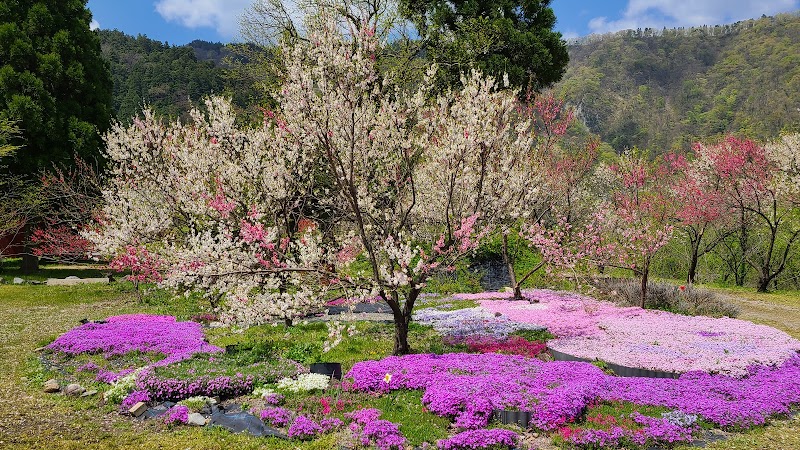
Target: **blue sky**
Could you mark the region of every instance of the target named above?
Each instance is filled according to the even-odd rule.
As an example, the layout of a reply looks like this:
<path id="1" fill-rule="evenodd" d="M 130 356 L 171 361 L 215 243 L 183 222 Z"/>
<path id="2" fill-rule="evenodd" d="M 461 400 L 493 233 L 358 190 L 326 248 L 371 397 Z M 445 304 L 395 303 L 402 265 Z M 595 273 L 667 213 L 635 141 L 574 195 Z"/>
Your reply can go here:
<path id="1" fill-rule="evenodd" d="M 691 26 L 720 24 L 800 9 L 800 0 L 553 0 L 552 5 L 558 19 L 556 29 L 569 38 L 630 28 Z M 250 4 L 252 0 L 88 0 L 88 6 L 94 16 L 93 25 L 105 29 L 118 29 L 130 35 L 142 34 L 154 39 L 180 45 L 196 39 L 218 42 L 230 42 L 238 39 L 237 19 L 242 10 Z"/>

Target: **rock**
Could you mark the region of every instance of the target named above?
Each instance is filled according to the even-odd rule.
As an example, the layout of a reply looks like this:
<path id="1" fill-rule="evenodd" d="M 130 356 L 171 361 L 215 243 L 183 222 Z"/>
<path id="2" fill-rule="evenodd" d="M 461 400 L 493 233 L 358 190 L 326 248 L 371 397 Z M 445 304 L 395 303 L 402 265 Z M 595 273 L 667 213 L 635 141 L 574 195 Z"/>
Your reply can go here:
<path id="1" fill-rule="evenodd" d="M 43 388 L 45 393 L 52 393 L 57 392 L 60 390 L 60 386 L 58 382 L 54 379 L 50 379 L 44 383 Z"/>
<path id="2" fill-rule="evenodd" d="M 46 350 L 47 347 L 45 346 L 41 347 L 39 347 L 35 349 L 34 348 L 34 352 L 41 352 L 45 350 Z"/>
<path id="3" fill-rule="evenodd" d="M 289 438 L 277 430 L 266 425 L 258 418 L 248 413 L 241 412 L 229 414 L 219 412 L 212 415 L 208 424 L 221 427 L 235 433 L 246 432 L 256 437 L 271 436 L 285 439 Z"/>
<path id="4" fill-rule="evenodd" d="M 49 286 L 71 286 L 81 284 L 102 283 L 106 284 L 110 282 L 108 278 L 86 278 L 84 279 L 76 277 L 68 277 L 63 279 L 53 278 L 48 278 L 45 284 Z"/>
<path id="5" fill-rule="evenodd" d="M 71 396 L 78 396 L 82 394 L 85 390 L 80 384 L 74 383 L 68 384 L 64 391 L 65 394 Z"/>
<path id="6" fill-rule="evenodd" d="M 157 418 L 165 414 L 169 409 L 172 405 L 169 406 L 165 403 L 163 403 L 150 408 L 149 408 L 140 416 L 136 419 L 150 419 Z"/>
<path id="7" fill-rule="evenodd" d="M 18 277 L 14 277 L 12 281 L 13 284 L 22 284 L 26 281 L 23 279 Z"/>
<path id="8" fill-rule="evenodd" d="M 79 397 L 87 397 L 95 395 L 99 392 L 98 391 L 94 389 L 91 390 L 88 390 L 79 395 L 81 396 Z"/>
<path id="9" fill-rule="evenodd" d="M 69 280 L 79 280 L 80 278 L 81 277 L 73 276 L 68 276 L 64 279 Z"/>
<path id="10" fill-rule="evenodd" d="M 138 417 L 145 413 L 145 410 L 146 412 L 148 408 L 145 402 L 139 402 L 129 409 L 129 411 L 134 417 Z"/>
<path id="11" fill-rule="evenodd" d="M 202 414 L 196 413 L 192 413 L 188 415 L 188 420 L 187 425 L 200 426 L 205 426 L 206 424 L 206 419 Z"/>

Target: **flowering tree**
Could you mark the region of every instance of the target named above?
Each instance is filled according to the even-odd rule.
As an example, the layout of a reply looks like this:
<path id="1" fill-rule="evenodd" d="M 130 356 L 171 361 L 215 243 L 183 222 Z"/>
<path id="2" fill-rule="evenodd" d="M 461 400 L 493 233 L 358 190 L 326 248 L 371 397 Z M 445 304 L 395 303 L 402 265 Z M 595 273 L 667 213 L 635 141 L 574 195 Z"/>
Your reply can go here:
<path id="1" fill-rule="evenodd" d="M 266 111 L 264 125 L 254 129 L 238 129 L 230 104 L 220 98 L 206 101 L 207 113 L 192 111 L 193 124 L 164 124 L 148 112 L 126 129 L 116 125 L 107 138 L 111 177 L 102 229 L 88 234 L 103 252 L 120 255 L 119 264 L 156 270 L 163 286 L 225 296 L 227 319 L 246 325 L 300 315 L 321 304 L 326 289 L 359 288 L 361 295 L 379 294 L 391 306 L 395 323 L 395 353 L 409 353 L 407 334 L 414 304 L 429 275 L 439 268 L 452 268 L 456 260 L 472 252 L 490 229 L 480 222 L 490 198 L 502 194 L 507 183 L 525 181 L 504 176 L 530 144 L 524 132 L 530 125 L 511 120 L 515 110 L 515 92 L 500 91 L 493 80 L 476 74 L 466 77 L 464 90 L 430 99 L 431 72 L 418 89 L 408 93 L 379 76 L 374 58 L 379 42 L 370 28 L 352 29 L 344 34 L 337 21 L 323 15 L 310 18 L 308 39 L 284 48 L 287 80 L 276 95 L 277 112 Z M 360 253 L 366 257 L 370 269 L 362 273 L 348 265 Z M 142 255 L 158 259 L 158 264 L 142 264 Z"/>
<path id="2" fill-rule="evenodd" d="M 94 249 L 91 242 L 81 235 L 102 210 L 102 194 L 103 180 L 97 170 L 90 164 L 76 155 L 73 166 L 66 168 L 55 166 L 50 170 L 42 172 L 41 179 L 42 186 L 41 193 L 42 200 L 47 206 L 42 215 L 39 226 L 32 233 L 31 240 L 34 246 L 33 255 L 69 262 L 92 258 Z"/>
<path id="3" fill-rule="evenodd" d="M 299 43 L 287 53 L 287 81 L 278 97 L 283 117 L 299 146 L 319 152 L 336 186 L 329 202 L 358 242 L 369 263 L 369 271 L 350 275 L 354 283 L 379 293 L 392 309 L 395 323 L 395 354 L 409 353 L 407 332 L 415 302 L 431 272 L 439 268 L 452 268 L 455 261 L 473 251 L 489 230 L 485 216 L 497 202 L 511 203 L 508 186 L 527 182 L 520 172 L 513 172 L 530 148 L 529 123 L 515 121 L 515 93 L 500 91 L 493 80 L 474 73 L 464 79 L 464 89 L 458 92 L 448 92 L 429 102 L 432 70 L 416 91 L 407 92 L 393 86 L 391 79 L 381 79 L 373 59 L 379 44 L 370 30 L 353 31 L 347 40 L 333 22 L 322 20 L 307 28 L 313 31 L 307 44 Z"/>
<path id="4" fill-rule="evenodd" d="M 522 132 L 532 139 L 517 147 L 519 152 L 516 163 L 507 170 L 504 176 L 505 183 L 497 185 L 500 189 L 491 197 L 487 206 L 491 220 L 501 237 L 501 251 L 516 299 L 521 299 L 521 285 L 541 268 L 572 268 L 577 260 L 577 252 L 574 248 L 569 250 L 567 241 L 574 237 L 573 224 L 583 212 L 581 205 L 586 196 L 585 183 L 597 156 L 596 143 L 593 139 L 581 145 L 569 145 L 565 137 L 568 128 L 574 121 L 573 111 L 563 107 L 563 102 L 556 99 L 551 95 L 534 96 L 529 93 L 525 103 L 519 104 L 517 112 L 519 122 L 531 128 Z M 520 255 L 522 243 L 537 249 L 542 257 L 541 262 L 518 278 L 514 268 L 515 262 Z M 514 243 L 509 242 L 508 236 L 517 229 L 523 239 Z"/>
<path id="5" fill-rule="evenodd" d="M 130 270 L 135 281 L 156 281 L 181 291 L 202 290 L 208 297 L 225 299 L 227 306 L 224 320 L 249 325 L 281 318 L 289 320 L 322 303 L 321 291 L 332 287 L 330 283 L 320 282 L 328 267 L 328 257 L 321 243 L 322 235 L 313 225 L 300 230 L 298 226 L 305 201 L 313 195 L 314 177 L 311 160 L 286 143 L 286 130 L 267 121 L 258 128 L 237 128 L 231 104 L 220 97 L 207 100 L 205 114 L 197 109 L 192 112 L 193 124 L 165 124 L 148 111 L 127 128 L 116 124 L 106 138 L 110 183 L 104 191 L 105 205 L 99 228 L 86 234 L 100 252 L 113 256 L 111 267 Z"/>
<path id="6" fill-rule="evenodd" d="M 714 174 L 724 181 L 723 199 L 740 216 L 740 232 L 739 239 L 742 245 L 753 245 L 752 251 L 743 253 L 743 260 L 758 272 L 757 288 L 762 292 L 766 291 L 770 283 L 784 271 L 792 250 L 800 237 L 800 227 L 797 207 L 799 196 L 797 170 L 798 139 L 796 135 L 790 135 L 766 147 L 761 146 L 752 141 L 729 137 L 717 144 L 708 146 L 700 145 L 696 146 L 696 155 L 707 171 Z M 750 220 L 763 226 L 763 233 L 753 232 L 749 226 Z"/>
<path id="7" fill-rule="evenodd" d="M 647 285 L 651 263 L 659 249 L 669 241 L 674 228 L 672 224 L 674 201 L 670 196 L 667 170 L 665 165 L 647 161 L 641 157 L 630 154 L 623 154 L 617 163 L 606 168 L 610 184 L 606 189 L 611 194 L 595 215 L 595 224 L 591 227 L 593 239 L 586 240 L 587 250 L 595 260 L 606 265 L 630 270 L 641 279 L 640 307 L 644 308 L 647 294 Z"/>
<path id="8" fill-rule="evenodd" d="M 666 162 L 670 171 L 671 188 L 676 204 L 676 215 L 677 227 L 685 236 L 689 245 L 689 262 L 687 274 L 687 283 L 691 284 L 695 282 L 699 258 L 712 250 L 734 232 L 732 216 L 737 212 L 723 199 L 727 180 L 714 171 L 706 170 L 710 167 L 705 164 L 701 152 L 702 146 L 698 144 L 694 146 L 696 156 L 690 159 L 682 155 L 668 155 Z"/>

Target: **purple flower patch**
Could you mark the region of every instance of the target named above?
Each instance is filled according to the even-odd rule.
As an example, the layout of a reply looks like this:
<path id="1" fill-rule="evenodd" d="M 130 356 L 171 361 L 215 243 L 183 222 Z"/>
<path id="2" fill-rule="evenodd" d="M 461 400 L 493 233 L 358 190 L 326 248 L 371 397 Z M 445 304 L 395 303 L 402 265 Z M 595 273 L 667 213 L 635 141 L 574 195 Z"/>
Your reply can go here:
<path id="1" fill-rule="evenodd" d="M 322 431 L 320 425 L 305 416 L 299 415 L 288 429 L 288 437 L 304 440 L 313 438 Z"/>
<path id="2" fill-rule="evenodd" d="M 135 351 L 146 353 L 151 352 L 163 354 L 165 358 L 155 363 L 154 366 L 162 366 L 188 358 L 197 353 L 210 353 L 219 352 L 223 350 L 205 342 L 201 325 L 195 322 L 177 322 L 174 317 L 142 314 L 113 316 L 106 319 L 106 323 L 86 323 L 63 334 L 47 347 L 52 350 L 70 355 L 102 353 L 107 357 L 122 355 Z"/>
<path id="3" fill-rule="evenodd" d="M 474 450 L 505 447 L 509 448 L 515 445 L 518 439 L 518 435 L 512 431 L 504 429 L 479 429 L 477 430 L 470 430 L 459 433 L 447 439 L 439 440 L 436 446 L 441 450 Z"/>

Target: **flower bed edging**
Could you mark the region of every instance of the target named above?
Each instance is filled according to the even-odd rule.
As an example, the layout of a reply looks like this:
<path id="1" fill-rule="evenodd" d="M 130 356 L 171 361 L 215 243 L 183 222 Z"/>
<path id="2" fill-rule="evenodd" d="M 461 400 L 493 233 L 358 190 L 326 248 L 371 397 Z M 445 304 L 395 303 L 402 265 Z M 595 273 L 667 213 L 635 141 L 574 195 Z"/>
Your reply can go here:
<path id="1" fill-rule="evenodd" d="M 623 377 L 667 378 L 675 379 L 680 377 L 681 373 L 661 371 L 647 369 L 628 367 L 610 362 L 606 362 L 606 366 L 617 375 Z M 547 349 L 555 361 L 570 361 L 585 362 L 592 363 L 590 359 L 581 358 L 549 348 Z"/>

